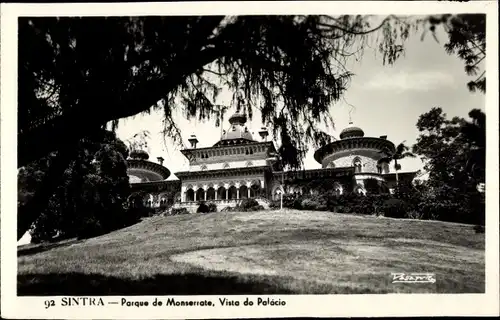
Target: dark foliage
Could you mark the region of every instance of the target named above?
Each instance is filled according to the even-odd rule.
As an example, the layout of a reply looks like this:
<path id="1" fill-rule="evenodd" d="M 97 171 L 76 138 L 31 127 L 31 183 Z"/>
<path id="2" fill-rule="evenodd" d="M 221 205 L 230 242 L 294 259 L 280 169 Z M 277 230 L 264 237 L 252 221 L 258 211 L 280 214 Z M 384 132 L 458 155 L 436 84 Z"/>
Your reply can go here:
<path id="1" fill-rule="evenodd" d="M 429 178 L 425 183 L 421 192 L 418 206 L 426 218 L 477 224 L 484 224 L 485 210 L 485 194 L 477 190 L 478 184 L 485 182 L 486 134 L 486 116 L 481 110 L 473 109 L 468 113 L 471 120 L 455 117 L 448 121 L 441 108 L 434 108 L 420 116 L 416 126 L 421 133 L 413 147 L 414 152 L 422 156 L 424 163 L 424 168 L 429 174 Z"/>
<path id="2" fill-rule="evenodd" d="M 31 233 L 33 242 L 58 240 L 73 237 L 85 238 L 111 231 L 137 221 L 139 213 L 134 210 L 126 209 L 126 200 L 130 192 L 125 158 L 129 152 L 122 142 L 115 137 L 114 133 L 105 132 L 97 140 L 83 139 L 78 145 L 77 152 L 71 163 L 69 168 L 65 170 L 62 182 L 51 196 L 48 205 L 44 208 L 35 208 L 42 212 L 32 226 Z M 18 205 L 20 210 L 34 210 L 26 205 L 40 188 L 44 188 L 43 181 L 51 162 L 57 154 L 20 169 L 18 175 L 19 193 L 23 195 Z"/>
<path id="3" fill-rule="evenodd" d="M 172 208 L 171 211 L 171 215 L 180 215 L 189 214 L 189 211 L 185 208 Z"/>
<path id="4" fill-rule="evenodd" d="M 209 206 L 204 202 L 200 202 L 196 212 L 199 213 L 206 213 L 211 212 L 208 210 L 210 210 Z"/>
<path id="5" fill-rule="evenodd" d="M 213 212 L 217 212 L 217 205 L 215 203 L 211 202 L 209 203 L 208 204 L 208 212 L 213 213 Z"/>
<path id="6" fill-rule="evenodd" d="M 253 209 L 254 208 L 259 206 L 259 204 L 255 199 L 249 198 L 247 199 L 243 199 L 239 206 L 239 208 L 243 211 L 249 211 Z"/>
<path id="7" fill-rule="evenodd" d="M 400 199 L 389 199 L 385 201 L 384 202 L 382 206 L 381 211 L 385 217 L 398 218 L 405 218 L 409 208 L 405 201 L 404 201 Z"/>
<path id="8" fill-rule="evenodd" d="M 244 212 L 259 211 L 264 210 L 264 207 L 258 203 L 255 199 L 251 198 L 246 198 L 248 199 L 243 199 L 240 203 L 235 206 L 231 207 L 226 207 L 221 210 L 223 212 Z"/>

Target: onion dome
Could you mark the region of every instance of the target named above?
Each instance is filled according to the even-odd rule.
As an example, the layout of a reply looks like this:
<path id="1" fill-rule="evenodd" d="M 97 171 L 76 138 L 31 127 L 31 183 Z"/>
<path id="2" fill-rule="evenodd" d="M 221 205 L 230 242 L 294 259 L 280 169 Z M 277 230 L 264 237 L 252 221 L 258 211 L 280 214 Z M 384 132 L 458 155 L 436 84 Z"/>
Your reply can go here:
<path id="1" fill-rule="evenodd" d="M 254 141 L 251 133 L 245 125 L 247 118 L 245 114 L 235 113 L 228 119 L 231 125 L 229 129 L 223 133 L 221 138 L 221 142 L 225 140 L 231 140 L 242 139 Z"/>
<path id="2" fill-rule="evenodd" d="M 130 157 L 133 159 L 140 160 L 147 160 L 149 159 L 149 155 L 146 151 L 142 150 L 134 150 L 130 153 Z"/>
<path id="3" fill-rule="evenodd" d="M 352 138 L 357 137 L 364 137 L 364 132 L 361 128 L 354 126 L 352 122 L 351 123 L 350 121 L 349 126 L 342 130 L 342 131 L 340 134 L 340 139 Z"/>
<path id="4" fill-rule="evenodd" d="M 236 112 L 238 113 L 234 113 L 229 119 L 229 123 L 233 125 L 234 124 L 239 125 L 243 125 L 247 122 L 247 118 L 245 114 L 240 113 Z"/>

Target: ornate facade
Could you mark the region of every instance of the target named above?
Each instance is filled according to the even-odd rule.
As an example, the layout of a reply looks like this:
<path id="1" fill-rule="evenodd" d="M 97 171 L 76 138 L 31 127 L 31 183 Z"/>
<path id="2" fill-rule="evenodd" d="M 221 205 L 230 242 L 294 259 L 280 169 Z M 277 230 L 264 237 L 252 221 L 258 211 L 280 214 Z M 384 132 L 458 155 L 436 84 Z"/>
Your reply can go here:
<path id="1" fill-rule="evenodd" d="M 207 201 L 215 203 L 219 210 L 227 206 L 232 206 L 246 198 L 254 198 L 265 206 L 268 199 L 278 199 L 281 192 L 294 193 L 315 192 L 311 187 L 311 182 L 326 179 L 333 181 L 331 187 L 339 194 L 352 191 L 365 194 L 367 190 L 367 181 L 377 182 L 389 192 L 395 183 L 394 173 L 390 172 L 388 159 L 384 157 L 383 150 L 394 151 L 395 145 L 384 136 L 377 138 L 364 136 L 363 130 L 351 124 L 341 132 L 340 139 L 324 146 L 317 150 L 314 155 L 315 160 L 322 165 L 321 169 L 291 171 L 284 171 L 275 157 L 276 151 L 273 141 L 267 141 L 268 132 L 263 128 L 259 133 L 262 141 L 256 141 L 246 126 L 247 119 L 245 115 L 237 113 L 229 118 L 230 127 L 222 133 L 221 139 L 211 147 L 197 148 L 198 140 L 194 134 L 188 139 L 192 147 L 181 151 L 189 161 L 189 169 L 175 174 L 180 179 L 166 181 L 170 174 L 169 170 L 163 166 L 163 158 L 158 158 L 159 163 L 150 162 L 145 152 L 132 152 L 128 161 L 130 180 L 133 189 L 147 206 L 166 206 L 184 207 L 191 211 L 195 211 L 200 201 Z M 414 179 L 415 172 L 399 173 L 400 179 Z"/>

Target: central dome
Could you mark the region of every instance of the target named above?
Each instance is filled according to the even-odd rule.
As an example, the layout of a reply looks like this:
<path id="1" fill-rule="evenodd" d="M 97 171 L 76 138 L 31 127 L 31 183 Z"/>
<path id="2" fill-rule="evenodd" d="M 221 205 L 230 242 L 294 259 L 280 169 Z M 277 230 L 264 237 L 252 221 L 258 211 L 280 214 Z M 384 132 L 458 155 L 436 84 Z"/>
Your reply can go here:
<path id="1" fill-rule="evenodd" d="M 361 128 L 354 126 L 352 122 L 351 123 L 350 121 L 349 126 L 342 130 L 342 131 L 339 136 L 340 136 L 340 139 L 352 138 L 357 137 L 364 137 L 364 132 Z"/>
<path id="2" fill-rule="evenodd" d="M 245 114 L 240 113 L 236 112 L 238 113 L 234 113 L 229 119 L 229 123 L 233 125 L 239 125 L 243 126 L 247 121 L 247 118 Z"/>
<path id="3" fill-rule="evenodd" d="M 215 145 L 223 145 L 233 140 L 241 140 L 254 141 L 253 137 L 251 133 L 245 125 L 247 121 L 246 115 L 241 113 L 235 113 L 229 118 L 230 128 L 226 131 L 225 129 L 219 142 Z"/>

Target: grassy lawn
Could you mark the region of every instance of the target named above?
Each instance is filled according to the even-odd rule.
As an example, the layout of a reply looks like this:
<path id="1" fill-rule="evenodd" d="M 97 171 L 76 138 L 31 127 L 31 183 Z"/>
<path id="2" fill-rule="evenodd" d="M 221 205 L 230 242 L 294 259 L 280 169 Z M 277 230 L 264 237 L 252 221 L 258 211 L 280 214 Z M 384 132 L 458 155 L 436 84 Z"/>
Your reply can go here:
<path id="1" fill-rule="evenodd" d="M 476 234 L 472 226 L 432 221 L 403 220 L 321 212 L 285 210 L 244 213 L 220 213 L 148 218 L 138 224 L 98 237 L 81 241 L 73 240 L 45 247 L 29 246 L 18 249 L 18 295 L 116 294 L 120 295 L 165 294 L 353 293 L 433 292 L 442 293 L 462 293 L 485 292 L 484 234 Z M 436 274 L 437 281 L 433 284 L 391 284 L 391 272 L 430 272 Z"/>

